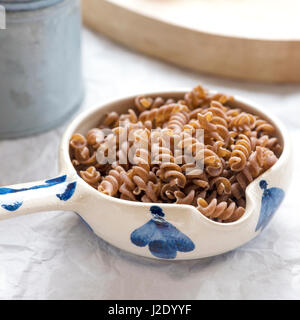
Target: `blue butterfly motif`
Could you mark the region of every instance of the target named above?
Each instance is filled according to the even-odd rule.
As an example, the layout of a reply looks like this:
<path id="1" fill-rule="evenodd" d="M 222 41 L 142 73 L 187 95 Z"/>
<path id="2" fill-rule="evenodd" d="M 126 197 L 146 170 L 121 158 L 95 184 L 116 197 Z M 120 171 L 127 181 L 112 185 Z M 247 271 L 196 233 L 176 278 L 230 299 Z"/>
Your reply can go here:
<path id="1" fill-rule="evenodd" d="M 257 225 L 255 231 L 258 231 L 259 229 L 263 230 L 268 224 L 276 211 L 282 202 L 284 198 L 285 194 L 283 190 L 279 188 L 274 187 L 269 189 L 267 189 L 268 184 L 265 180 L 261 180 L 259 185 L 262 190 L 264 190 L 262 198 L 261 208 L 259 217 Z"/>
<path id="2" fill-rule="evenodd" d="M 170 223 L 165 220 L 164 217 L 165 216 L 161 208 L 157 206 L 152 206 L 150 209 L 153 218 L 141 227 L 132 232 L 131 236 L 131 240 L 133 244 L 140 247 L 144 247 L 148 245 L 151 253 L 156 257 L 166 259 L 173 259 L 177 256 L 177 251 L 184 252 L 189 252 L 194 250 L 195 246 L 191 239 L 181 232 L 174 226 Z"/>

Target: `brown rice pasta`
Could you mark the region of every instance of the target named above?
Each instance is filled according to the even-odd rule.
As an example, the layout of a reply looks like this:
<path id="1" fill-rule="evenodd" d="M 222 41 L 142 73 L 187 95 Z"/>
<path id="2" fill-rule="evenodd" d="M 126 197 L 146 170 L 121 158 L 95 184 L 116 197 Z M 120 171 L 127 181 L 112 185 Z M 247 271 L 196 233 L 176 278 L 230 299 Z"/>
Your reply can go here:
<path id="1" fill-rule="evenodd" d="M 220 93 L 212 94 L 200 85 L 184 95 L 184 99 L 178 100 L 171 98 L 138 96 L 125 114 L 110 112 L 100 122 L 98 128 L 92 128 L 85 136 L 75 132 L 70 141 L 70 155 L 72 163 L 83 180 L 102 193 L 125 200 L 153 203 L 175 203 L 195 206 L 204 216 L 218 222 L 232 222 L 237 220 L 244 214 L 246 205 L 245 190 L 252 181 L 275 164 L 281 154 L 282 149 L 272 124 L 256 115 L 229 106 L 235 98 Z M 197 137 L 198 129 L 203 133 L 202 140 Z M 105 135 L 102 129 L 110 129 L 111 133 Z M 199 162 L 203 165 L 203 171 L 198 168 Z"/>

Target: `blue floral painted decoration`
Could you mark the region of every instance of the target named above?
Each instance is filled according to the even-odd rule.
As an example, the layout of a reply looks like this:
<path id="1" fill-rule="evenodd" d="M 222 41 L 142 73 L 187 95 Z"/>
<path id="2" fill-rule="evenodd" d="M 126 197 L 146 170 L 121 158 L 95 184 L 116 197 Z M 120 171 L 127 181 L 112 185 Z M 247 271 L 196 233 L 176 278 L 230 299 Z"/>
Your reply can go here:
<path id="1" fill-rule="evenodd" d="M 45 183 L 40 185 L 33 186 L 28 188 L 12 189 L 14 188 L 0 188 L 0 204 L 2 208 L 6 210 L 11 212 L 16 211 L 23 205 L 23 200 L 17 199 L 18 198 L 17 194 L 28 191 L 32 190 L 36 190 L 54 187 L 54 186 L 61 185 L 65 184 L 66 186 L 63 192 L 56 194 L 56 197 L 62 201 L 68 201 L 73 195 L 75 191 L 76 187 L 76 182 L 68 183 L 66 175 L 49 180 L 45 181 Z M 10 194 L 16 194 L 16 199 L 8 199 L 4 196 Z"/>
<path id="2" fill-rule="evenodd" d="M 152 206 L 150 209 L 153 218 L 141 227 L 132 232 L 131 236 L 131 240 L 133 244 L 140 247 L 144 247 L 148 245 L 151 253 L 156 257 L 166 259 L 172 259 L 176 258 L 177 251 L 182 252 L 189 252 L 194 250 L 195 246 L 191 239 L 181 232 L 174 226 L 170 223 L 165 220 L 164 217 L 165 215 L 160 207 L 156 206 Z"/>
<path id="3" fill-rule="evenodd" d="M 262 198 L 261 208 L 259 217 L 257 225 L 255 231 L 262 230 L 267 226 L 271 219 L 283 200 L 285 195 L 284 191 L 280 188 L 272 187 L 274 188 L 267 189 L 268 184 L 265 180 L 261 180 L 259 185 L 262 190 L 264 190 Z"/>

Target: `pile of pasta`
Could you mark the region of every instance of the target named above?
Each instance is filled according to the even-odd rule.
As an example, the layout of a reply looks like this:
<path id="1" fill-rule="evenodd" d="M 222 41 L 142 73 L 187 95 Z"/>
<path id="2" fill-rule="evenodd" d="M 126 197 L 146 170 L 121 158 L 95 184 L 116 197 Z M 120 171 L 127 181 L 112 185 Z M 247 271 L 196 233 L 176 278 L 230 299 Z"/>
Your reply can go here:
<path id="1" fill-rule="evenodd" d="M 78 133 L 74 134 L 70 141 L 70 154 L 72 162 L 78 173 L 88 184 L 104 194 L 126 200 L 154 203 L 172 203 L 193 205 L 205 216 L 218 222 L 232 222 L 237 220 L 244 214 L 246 204 L 245 189 L 253 180 L 274 165 L 283 150 L 279 142 L 273 125 L 256 115 L 229 106 L 234 97 L 219 93 L 213 94 L 199 85 L 189 92 L 181 100 L 137 96 L 133 104 L 124 115 L 112 112 L 106 115 L 97 128 L 93 128 L 84 136 Z M 156 161 L 150 158 L 150 144 L 136 149 L 133 164 L 128 161 L 128 152 L 131 145 L 131 141 L 124 141 L 116 145 L 116 159 L 111 163 L 99 163 L 97 154 L 107 154 L 113 147 L 111 143 L 113 135 L 118 138 L 125 129 L 141 141 L 147 138 L 151 140 L 154 128 L 163 133 L 159 139 Z M 187 170 L 196 165 L 187 162 L 182 156 L 179 162 L 173 148 L 164 144 L 164 134 L 175 144 L 179 140 L 183 149 L 186 140 L 184 134 L 188 129 L 192 134 L 188 137 L 192 154 L 199 146 L 203 153 L 204 170 L 198 174 L 186 174 Z M 192 135 L 198 129 L 204 129 L 204 141 L 202 144 Z M 106 128 L 111 129 L 113 134 L 105 135 L 102 130 Z"/>

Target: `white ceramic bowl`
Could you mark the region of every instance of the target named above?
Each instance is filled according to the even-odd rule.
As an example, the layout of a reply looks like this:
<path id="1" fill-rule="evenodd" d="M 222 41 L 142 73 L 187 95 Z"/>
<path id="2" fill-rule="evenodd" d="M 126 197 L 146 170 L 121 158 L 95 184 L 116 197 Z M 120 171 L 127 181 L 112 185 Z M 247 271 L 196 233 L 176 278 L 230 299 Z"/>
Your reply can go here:
<path id="1" fill-rule="evenodd" d="M 124 112 L 133 105 L 134 97 L 129 97 L 108 103 L 80 114 L 70 125 L 63 136 L 60 148 L 60 174 L 58 178 L 39 182 L 29 183 L 4 188 L 0 188 L 0 220 L 28 213 L 55 210 L 71 210 L 77 212 L 97 235 L 113 245 L 134 254 L 150 258 L 167 259 L 193 259 L 211 256 L 227 252 L 244 244 L 259 234 L 269 222 L 282 201 L 288 186 L 291 174 L 291 147 L 288 132 L 278 119 L 268 113 L 263 113 L 261 108 L 237 96 L 232 105 L 252 113 L 257 114 L 271 122 L 275 126 L 278 133 L 278 137 L 283 146 L 283 152 L 276 164 L 250 184 L 246 190 L 246 212 L 238 221 L 230 223 L 220 223 L 212 221 L 204 216 L 194 207 L 190 205 L 166 204 L 154 204 L 122 200 L 108 196 L 99 192 L 90 186 L 78 176 L 70 160 L 69 151 L 69 141 L 73 133 L 78 132 L 84 134 L 99 123 L 99 119 L 108 111 Z M 145 94 L 149 96 L 156 96 L 182 98 L 186 90 Z"/>

